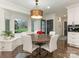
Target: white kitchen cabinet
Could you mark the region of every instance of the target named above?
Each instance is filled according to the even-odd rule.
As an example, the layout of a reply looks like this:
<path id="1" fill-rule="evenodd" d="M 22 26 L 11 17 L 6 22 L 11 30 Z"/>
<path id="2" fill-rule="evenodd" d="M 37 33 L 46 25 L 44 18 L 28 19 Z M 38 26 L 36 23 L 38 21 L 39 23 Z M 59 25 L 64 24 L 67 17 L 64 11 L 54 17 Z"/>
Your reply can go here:
<path id="1" fill-rule="evenodd" d="M 78 25 L 79 23 L 79 5 L 75 6 L 70 7 L 72 6 L 68 7 L 68 25 L 72 25 L 73 24 Z"/>
<path id="2" fill-rule="evenodd" d="M 1 46 L 0 51 L 11 51 L 12 47 L 12 43 L 10 42 L 0 42 Z"/>
<path id="3" fill-rule="evenodd" d="M 0 38 L 1 39 L 0 42 L 0 51 L 12 51 L 17 47 L 21 45 L 22 45 L 22 38 L 17 38 L 19 37 L 11 39 L 10 40 L 2 39 Z"/>
<path id="4" fill-rule="evenodd" d="M 74 16 L 73 18 L 74 14 L 74 9 L 68 9 L 68 25 L 72 25 L 72 22 L 74 22 Z"/>
<path id="5" fill-rule="evenodd" d="M 75 24 L 79 24 L 79 7 L 76 7 L 74 11 L 74 20 Z"/>
<path id="6" fill-rule="evenodd" d="M 77 32 L 68 32 L 68 44 L 72 46 L 79 47 L 79 33 Z"/>

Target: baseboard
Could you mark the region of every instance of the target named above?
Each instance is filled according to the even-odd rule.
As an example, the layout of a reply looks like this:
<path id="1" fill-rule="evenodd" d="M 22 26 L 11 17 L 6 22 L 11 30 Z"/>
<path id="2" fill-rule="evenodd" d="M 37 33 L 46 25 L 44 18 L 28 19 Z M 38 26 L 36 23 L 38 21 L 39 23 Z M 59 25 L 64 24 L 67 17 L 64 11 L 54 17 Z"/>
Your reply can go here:
<path id="1" fill-rule="evenodd" d="M 72 44 L 74 45 L 68 44 L 66 45 L 69 47 L 70 47 L 74 48 L 79 49 L 79 46 Z"/>

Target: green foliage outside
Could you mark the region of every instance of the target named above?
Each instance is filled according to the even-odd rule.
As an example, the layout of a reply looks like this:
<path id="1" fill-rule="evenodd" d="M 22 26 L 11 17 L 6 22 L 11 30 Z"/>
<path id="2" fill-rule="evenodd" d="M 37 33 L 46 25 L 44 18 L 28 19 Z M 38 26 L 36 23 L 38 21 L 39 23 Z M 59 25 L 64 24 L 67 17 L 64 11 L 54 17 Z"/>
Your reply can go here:
<path id="1" fill-rule="evenodd" d="M 28 30 L 28 28 L 19 28 L 15 30 L 16 33 L 27 32 Z"/>

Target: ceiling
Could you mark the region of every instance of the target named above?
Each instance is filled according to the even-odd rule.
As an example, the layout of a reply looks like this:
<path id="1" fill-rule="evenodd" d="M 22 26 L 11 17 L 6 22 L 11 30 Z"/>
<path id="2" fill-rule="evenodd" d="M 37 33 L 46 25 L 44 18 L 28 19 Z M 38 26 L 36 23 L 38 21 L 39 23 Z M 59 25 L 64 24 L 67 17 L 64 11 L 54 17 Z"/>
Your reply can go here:
<path id="1" fill-rule="evenodd" d="M 61 11 L 66 11 L 66 7 L 69 5 L 74 4 L 79 2 L 79 0 L 39 0 L 39 8 L 43 9 L 45 14 L 51 13 L 52 12 L 53 13 Z M 11 3 L 15 3 L 14 4 L 19 6 L 20 7 L 24 8 L 29 15 L 30 11 L 30 10 L 34 8 L 35 4 L 35 0 L 5 0 L 8 1 Z M 46 8 L 49 6 L 50 6 L 50 9 Z"/>

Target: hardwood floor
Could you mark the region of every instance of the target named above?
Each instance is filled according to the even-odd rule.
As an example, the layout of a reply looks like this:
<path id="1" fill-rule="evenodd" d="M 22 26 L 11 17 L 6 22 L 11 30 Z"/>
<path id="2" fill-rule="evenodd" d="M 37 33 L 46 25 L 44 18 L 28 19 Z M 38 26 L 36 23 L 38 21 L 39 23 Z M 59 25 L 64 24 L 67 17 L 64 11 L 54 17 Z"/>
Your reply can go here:
<path id="1" fill-rule="evenodd" d="M 76 48 L 68 46 L 67 45 L 66 41 L 67 42 L 65 39 L 67 38 L 63 37 L 59 37 L 61 38 L 58 40 L 58 49 L 52 53 L 50 53 L 47 51 L 43 49 L 41 49 L 41 53 L 40 54 L 42 55 L 39 55 L 38 50 L 37 48 L 35 51 L 34 50 L 32 54 L 26 53 L 28 52 L 23 51 L 23 46 L 22 45 L 16 48 L 14 51 L 10 52 L 5 52 L 7 51 L 3 52 L 0 52 L 0 58 L 15 58 L 18 53 L 23 53 L 30 54 L 24 58 L 72 58 L 76 57 L 74 58 L 79 57 L 79 48 Z M 63 41 L 63 39 L 64 39 L 64 40 Z M 19 58 L 19 57 L 18 56 L 18 58 Z"/>

